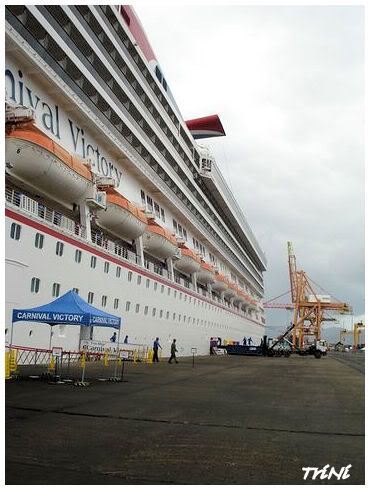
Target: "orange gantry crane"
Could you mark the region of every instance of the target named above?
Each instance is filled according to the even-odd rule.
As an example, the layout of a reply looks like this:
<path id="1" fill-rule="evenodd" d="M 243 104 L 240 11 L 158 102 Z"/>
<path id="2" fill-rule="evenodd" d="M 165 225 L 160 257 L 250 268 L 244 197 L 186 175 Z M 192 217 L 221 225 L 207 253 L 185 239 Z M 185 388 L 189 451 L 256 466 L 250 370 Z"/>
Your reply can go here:
<path id="1" fill-rule="evenodd" d="M 292 344 L 293 349 L 303 350 L 304 342 L 306 336 L 314 336 L 315 340 L 320 340 L 321 336 L 321 323 L 325 320 L 323 312 L 332 311 L 343 313 L 349 313 L 352 311 L 350 306 L 345 303 L 337 302 L 332 300 L 331 296 L 319 294 L 311 281 L 303 270 L 298 271 L 296 265 L 296 258 L 293 251 L 292 243 L 288 241 L 288 253 L 289 273 L 291 289 L 291 296 L 294 307 L 294 315 L 293 320 L 294 328 L 292 331 Z"/>

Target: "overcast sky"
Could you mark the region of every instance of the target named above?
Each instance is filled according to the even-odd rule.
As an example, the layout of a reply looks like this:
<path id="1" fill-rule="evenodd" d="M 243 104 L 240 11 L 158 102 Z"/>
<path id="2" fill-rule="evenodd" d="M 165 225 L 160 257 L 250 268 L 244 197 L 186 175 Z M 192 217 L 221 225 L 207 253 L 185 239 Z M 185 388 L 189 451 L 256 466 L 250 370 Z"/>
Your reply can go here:
<path id="1" fill-rule="evenodd" d="M 184 119 L 189 119 L 216 113 L 220 115 L 227 137 L 207 140 L 228 183 L 236 197 L 268 259 L 268 268 L 264 276 L 266 301 L 290 289 L 287 262 L 287 240 L 293 241 L 298 268 L 305 270 L 312 279 L 337 298 L 352 305 L 356 316 L 364 317 L 364 89 L 364 27 L 363 8 L 352 6 L 267 7 L 251 6 L 135 6 Z M 281 325 L 290 319 L 285 311 L 267 310 L 267 325 Z M 280 301 L 290 302 L 287 295 Z"/>

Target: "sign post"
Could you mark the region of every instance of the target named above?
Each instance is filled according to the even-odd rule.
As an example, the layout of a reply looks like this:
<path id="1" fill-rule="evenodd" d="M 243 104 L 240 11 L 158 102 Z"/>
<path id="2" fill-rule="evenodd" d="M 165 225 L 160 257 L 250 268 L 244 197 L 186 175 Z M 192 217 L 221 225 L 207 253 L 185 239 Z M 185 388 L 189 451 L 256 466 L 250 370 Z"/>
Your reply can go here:
<path id="1" fill-rule="evenodd" d="M 192 366 L 194 369 L 195 364 L 195 360 L 194 357 L 197 352 L 197 348 L 193 347 L 192 349 L 191 347 L 191 352 L 193 357 L 192 358 Z"/>

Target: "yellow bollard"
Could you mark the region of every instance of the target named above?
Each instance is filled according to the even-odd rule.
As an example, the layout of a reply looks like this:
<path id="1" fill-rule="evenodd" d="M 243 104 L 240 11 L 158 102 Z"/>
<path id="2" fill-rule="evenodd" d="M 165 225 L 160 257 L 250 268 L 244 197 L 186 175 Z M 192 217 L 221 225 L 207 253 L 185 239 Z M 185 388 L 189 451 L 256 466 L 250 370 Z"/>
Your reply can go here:
<path id="1" fill-rule="evenodd" d="M 17 370 L 17 350 L 13 349 L 11 350 L 10 351 L 10 363 L 9 361 L 10 370 L 11 374 L 13 372 L 15 373 Z"/>
<path id="2" fill-rule="evenodd" d="M 5 379 L 11 379 L 10 362 L 10 354 L 9 352 L 5 352 Z"/>
<path id="3" fill-rule="evenodd" d="M 80 364 L 82 368 L 85 368 L 86 364 L 86 356 L 85 352 L 83 352 L 80 358 Z"/>
<path id="4" fill-rule="evenodd" d="M 137 350 L 134 351 L 133 362 L 135 366 L 137 362 Z"/>
<path id="5" fill-rule="evenodd" d="M 148 350 L 148 355 L 147 362 L 150 364 L 154 363 L 153 362 L 153 355 L 154 353 L 150 347 Z"/>
<path id="6" fill-rule="evenodd" d="M 104 367 L 108 367 L 109 366 L 108 351 L 105 351 L 103 361 Z"/>
<path id="7" fill-rule="evenodd" d="M 48 372 L 55 371 L 55 360 L 54 356 L 51 355 L 50 363 L 49 364 L 48 368 Z"/>

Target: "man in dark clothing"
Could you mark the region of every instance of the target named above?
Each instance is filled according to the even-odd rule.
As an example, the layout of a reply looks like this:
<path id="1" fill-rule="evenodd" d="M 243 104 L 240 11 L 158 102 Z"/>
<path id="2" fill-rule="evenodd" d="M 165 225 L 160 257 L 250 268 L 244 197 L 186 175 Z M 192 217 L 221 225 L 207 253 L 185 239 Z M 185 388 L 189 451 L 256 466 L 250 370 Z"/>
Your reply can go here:
<path id="1" fill-rule="evenodd" d="M 158 348 L 162 348 L 159 343 L 159 338 L 157 337 L 154 342 L 153 347 L 153 363 L 155 362 L 159 362 L 158 355 Z"/>
<path id="2" fill-rule="evenodd" d="M 251 337 L 249 337 L 248 340 L 248 345 L 250 346 L 253 342 Z"/>
<path id="3" fill-rule="evenodd" d="M 247 342 L 247 340 L 245 336 L 243 339 L 243 345 L 246 346 Z"/>
<path id="4" fill-rule="evenodd" d="M 114 343 L 116 342 L 116 335 L 117 335 L 115 331 L 110 339 L 111 342 Z"/>
<path id="5" fill-rule="evenodd" d="M 176 358 L 176 354 L 177 350 L 176 345 L 176 339 L 173 339 L 173 341 L 171 345 L 171 356 L 169 360 L 167 361 L 171 364 L 172 359 L 174 359 L 177 364 L 178 362 Z"/>

